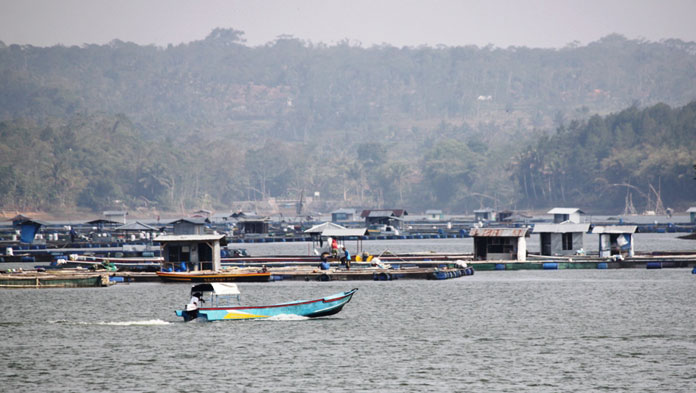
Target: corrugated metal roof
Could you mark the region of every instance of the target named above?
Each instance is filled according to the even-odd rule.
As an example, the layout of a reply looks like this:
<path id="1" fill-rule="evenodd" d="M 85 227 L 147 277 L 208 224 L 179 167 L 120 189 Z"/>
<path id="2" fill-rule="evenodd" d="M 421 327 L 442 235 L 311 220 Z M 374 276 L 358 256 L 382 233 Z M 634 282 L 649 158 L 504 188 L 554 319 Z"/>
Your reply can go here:
<path id="1" fill-rule="evenodd" d="M 226 236 L 223 234 L 203 234 L 199 235 L 162 235 L 155 238 L 154 241 L 159 242 L 170 242 L 203 241 L 220 240 Z"/>
<path id="2" fill-rule="evenodd" d="M 692 212 L 696 212 L 696 207 L 690 207 L 686 212 L 690 213 Z"/>
<path id="3" fill-rule="evenodd" d="M 589 230 L 590 224 L 588 223 L 586 224 L 535 224 L 534 226 L 533 233 L 584 233 Z"/>
<path id="4" fill-rule="evenodd" d="M 584 214 L 584 212 L 577 208 L 554 208 L 547 212 L 547 214 L 572 214 L 577 212 L 583 214 Z"/>
<path id="5" fill-rule="evenodd" d="M 621 226 L 617 225 L 615 226 L 595 226 L 592 231 L 593 234 L 600 234 L 604 233 L 613 234 L 620 234 L 635 233 L 637 229 L 637 226 L 625 225 Z"/>
<path id="6" fill-rule="evenodd" d="M 469 233 L 470 236 L 475 237 L 522 237 L 526 236 L 528 232 L 528 228 L 472 228 Z"/>
<path id="7" fill-rule="evenodd" d="M 475 213 L 490 213 L 495 211 L 491 208 L 481 208 L 483 209 L 479 209 L 472 211 Z"/>

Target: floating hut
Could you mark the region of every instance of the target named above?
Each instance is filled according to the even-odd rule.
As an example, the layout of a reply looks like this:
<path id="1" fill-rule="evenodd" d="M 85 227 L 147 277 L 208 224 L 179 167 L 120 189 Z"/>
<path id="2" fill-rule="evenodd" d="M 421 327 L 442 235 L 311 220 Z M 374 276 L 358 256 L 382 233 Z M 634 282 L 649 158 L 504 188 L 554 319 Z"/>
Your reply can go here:
<path id="1" fill-rule="evenodd" d="M 367 228 L 346 228 L 334 223 L 327 222 L 314 226 L 304 231 L 312 237 L 312 242 L 314 243 L 318 242 L 320 246 L 323 246 L 324 240 L 329 238 L 334 238 L 343 243 L 348 239 L 356 240 L 357 244 L 357 252 L 362 251 L 362 243 L 363 237 L 367 236 L 368 232 Z"/>
<path id="2" fill-rule="evenodd" d="M 468 234 L 474 238 L 474 260 L 509 260 L 526 261 L 527 248 L 526 245 L 526 239 L 529 235 L 527 228 L 472 228 Z"/>
<path id="3" fill-rule="evenodd" d="M 615 255 L 619 255 L 623 257 L 634 257 L 634 234 L 637 230 L 637 226 L 626 225 L 622 226 L 616 226 L 597 226 L 593 228 L 592 233 L 599 235 L 599 256 L 607 258 Z"/>
<path id="4" fill-rule="evenodd" d="M 113 229 L 113 233 L 120 234 L 130 238 L 129 240 L 134 241 L 138 238 L 145 238 L 149 239 L 153 237 L 156 232 L 158 232 L 157 228 L 142 223 L 137 221 L 131 223 L 120 226 Z"/>
<path id="5" fill-rule="evenodd" d="M 553 215 L 553 223 L 557 224 L 566 222 L 579 224 L 581 222 L 581 218 L 584 212 L 577 208 L 554 208 L 546 213 Z"/>
<path id="6" fill-rule="evenodd" d="M 32 219 L 26 216 L 18 215 L 12 219 L 13 227 L 20 229 L 20 241 L 23 243 L 33 243 L 35 238 L 39 231 L 42 226 L 47 226 L 48 223 L 41 221 Z"/>
<path id="7" fill-rule="evenodd" d="M 589 231 L 590 224 L 563 223 L 565 224 L 537 224 L 534 226 L 533 233 L 538 233 L 540 237 L 540 245 L 541 255 L 551 256 L 564 255 L 575 255 L 579 250 L 583 249 L 583 234 Z"/>
<path id="8" fill-rule="evenodd" d="M 106 220 L 120 222 L 118 223 L 126 224 L 126 218 L 129 212 L 125 211 L 118 211 L 112 210 L 114 211 L 104 211 L 103 214 L 106 219 Z"/>
<path id="9" fill-rule="evenodd" d="M 191 234 L 189 235 L 164 235 L 156 237 L 154 241 L 160 243 L 161 254 L 164 259 L 162 266 L 162 271 L 184 271 L 182 272 L 204 270 L 221 271 L 221 240 L 226 236 L 223 234 Z"/>
<path id="10" fill-rule="evenodd" d="M 348 208 L 342 208 L 331 212 L 331 220 L 333 223 L 342 222 L 350 222 L 355 221 L 356 214 L 356 210 Z"/>
<path id="11" fill-rule="evenodd" d="M 206 218 L 183 218 L 168 223 L 173 226 L 174 234 L 177 235 L 182 235 L 205 234 L 206 225 L 210 224 L 210 221 Z"/>
<path id="12" fill-rule="evenodd" d="M 246 216 L 238 220 L 238 227 L 241 234 L 266 234 L 269 232 L 269 228 L 270 218 L 266 217 L 256 216 Z"/>
<path id="13" fill-rule="evenodd" d="M 696 207 L 691 207 L 687 210 L 687 214 L 688 212 L 690 216 L 690 223 L 692 224 L 696 224 Z"/>
<path id="14" fill-rule="evenodd" d="M 504 210 L 497 213 L 496 221 L 501 222 L 508 222 L 512 221 L 512 217 L 514 214 L 514 212 L 510 210 Z"/>
<path id="15" fill-rule="evenodd" d="M 103 231 L 108 228 L 113 228 L 123 224 L 122 223 L 111 220 L 105 219 L 97 219 L 89 221 L 88 221 L 83 224 L 91 226 L 96 227 L 98 231 Z"/>
<path id="16" fill-rule="evenodd" d="M 425 212 L 426 220 L 431 221 L 440 221 L 444 219 L 444 215 L 442 211 L 443 210 L 438 210 L 432 209 L 430 210 L 426 210 Z"/>
<path id="17" fill-rule="evenodd" d="M 368 227 L 372 225 L 383 225 L 392 226 L 395 228 L 401 229 L 404 216 L 408 215 L 408 211 L 401 209 L 392 209 L 370 210 L 362 210 L 361 216 L 365 219 L 366 226 Z"/>
<path id="18" fill-rule="evenodd" d="M 209 219 L 212 215 L 212 211 L 205 209 L 201 209 L 197 210 L 192 213 L 192 217 L 198 217 L 207 218 Z"/>
<path id="19" fill-rule="evenodd" d="M 477 221 L 491 221 L 495 220 L 496 214 L 494 210 L 490 208 L 484 208 L 482 209 L 474 210 L 474 220 Z"/>

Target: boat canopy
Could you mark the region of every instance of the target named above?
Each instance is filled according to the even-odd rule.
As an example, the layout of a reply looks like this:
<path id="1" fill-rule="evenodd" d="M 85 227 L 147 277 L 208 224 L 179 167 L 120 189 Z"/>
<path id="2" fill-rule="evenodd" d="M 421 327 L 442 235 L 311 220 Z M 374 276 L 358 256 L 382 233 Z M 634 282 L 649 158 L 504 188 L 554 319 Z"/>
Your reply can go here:
<path id="1" fill-rule="evenodd" d="M 219 283 L 207 283 L 195 285 L 191 288 L 191 293 L 200 292 L 212 292 L 216 295 L 240 295 L 240 291 L 235 283 L 226 283 L 223 282 Z"/>

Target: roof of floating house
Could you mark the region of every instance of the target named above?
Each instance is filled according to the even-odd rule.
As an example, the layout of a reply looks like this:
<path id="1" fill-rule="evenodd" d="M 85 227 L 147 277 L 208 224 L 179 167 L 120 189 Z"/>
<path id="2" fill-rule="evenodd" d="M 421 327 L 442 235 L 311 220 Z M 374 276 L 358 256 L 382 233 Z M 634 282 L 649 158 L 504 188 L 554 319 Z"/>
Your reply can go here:
<path id="1" fill-rule="evenodd" d="M 686 212 L 688 213 L 695 212 L 696 212 L 696 207 L 690 207 Z"/>
<path id="2" fill-rule="evenodd" d="M 153 240 L 157 242 L 188 242 L 211 241 L 220 240 L 226 236 L 223 234 L 204 234 L 200 235 L 162 235 L 157 237 Z"/>
<path id="3" fill-rule="evenodd" d="M 344 237 L 354 237 L 367 236 L 368 232 L 367 228 L 345 228 L 341 229 L 335 228 L 328 228 L 322 232 L 320 236 L 335 237 L 339 238 Z"/>
<path id="4" fill-rule="evenodd" d="M 270 217 L 266 216 L 247 215 L 240 218 L 238 218 L 238 222 L 242 223 L 247 222 L 267 222 L 271 221 Z"/>
<path id="5" fill-rule="evenodd" d="M 398 218 L 402 216 L 408 215 L 408 211 L 401 209 L 378 209 L 372 210 L 368 209 L 361 212 L 360 216 L 364 218 L 367 217 L 393 217 Z"/>
<path id="6" fill-rule="evenodd" d="M 584 214 L 584 212 L 577 208 L 553 208 L 546 213 L 549 214 L 572 214 L 577 213 Z"/>
<path id="7" fill-rule="evenodd" d="M 584 233 L 589 230 L 590 224 L 588 223 L 586 224 L 535 224 L 533 229 L 533 233 Z"/>
<path id="8" fill-rule="evenodd" d="M 202 225 L 208 223 L 210 223 L 210 220 L 206 218 L 200 217 L 191 217 L 187 218 L 182 218 L 172 221 L 167 224 L 172 225 L 176 223 L 185 222 L 198 225 Z"/>
<path id="9" fill-rule="evenodd" d="M 316 225 L 304 231 L 304 233 L 315 234 L 322 234 L 325 230 L 329 228 L 334 229 L 346 229 L 346 228 L 340 225 L 330 222 L 324 222 L 324 223 Z"/>
<path id="10" fill-rule="evenodd" d="M 469 233 L 470 236 L 475 237 L 524 237 L 528 236 L 528 228 L 472 228 Z"/>
<path id="11" fill-rule="evenodd" d="M 346 208 L 341 208 L 331 212 L 331 214 L 354 214 L 356 213 L 356 209 Z"/>
<path id="12" fill-rule="evenodd" d="M 114 228 L 114 231 L 155 231 L 158 229 L 151 226 L 136 221 L 136 222 L 131 223 Z"/>
<path id="13" fill-rule="evenodd" d="M 100 224 L 108 224 L 110 225 L 121 224 L 121 222 L 105 219 L 96 219 L 89 221 L 85 222 L 85 224 L 97 225 Z"/>
<path id="14" fill-rule="evenodd" d="M 18 215 L 11 219 L 11 220 L 14 226 L 18 226 L 27 223 L 34 223 L 39 225 L 48 226 L 49 224 L 50 223 L 40 220 L 33 219 L 29 217 L 21 215 Z"/>
<path id="15" fill-rule="evenodd" d="M 363 236 L 367 235 L 367 228 L 347 228 L 330 222 L 326 222 L 315 226 L 304 231 L 306 233 L 323 236 L 332 237 L 342 237 Z"/>
<path id="16" fill-rule="evenodd" d="M 495 211 L 494 209 L 490 208 L 481 208 L 483 209 L 479 209 L 472 211 L 475 213 L 491 213 Z"/>
<path id="17" fill-rule="evenodd" d="M 620 226 L 616 226 L 595 226 L 592 231 L 593 234 L 620 234 L 635 233 L 638 227 L 634 225 L 628 225 Z"/>

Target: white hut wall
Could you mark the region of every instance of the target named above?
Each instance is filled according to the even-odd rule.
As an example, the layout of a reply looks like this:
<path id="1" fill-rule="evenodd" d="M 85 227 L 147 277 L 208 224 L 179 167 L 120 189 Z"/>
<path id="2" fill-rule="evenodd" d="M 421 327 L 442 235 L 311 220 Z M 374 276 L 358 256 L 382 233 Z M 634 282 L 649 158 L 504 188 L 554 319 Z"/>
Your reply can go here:
<path id="1" fill-rule="evenodd" d="M 600 234 L 599 237 L 599 256 L 602 257 L 610 257 L 611 255 L 611 242 L 610 235 L 608 234 Z"/>
<path id="2" fill-rule="evenodd" d="M 517 242 L 517 260 L 520 261 L 526 261 L 526 255 L 527 251 L 526 244 L 526 238 L 523 236 L 519 236 Z M 513 239 L 515 238 L 510 238 Z"/>

